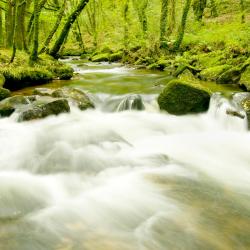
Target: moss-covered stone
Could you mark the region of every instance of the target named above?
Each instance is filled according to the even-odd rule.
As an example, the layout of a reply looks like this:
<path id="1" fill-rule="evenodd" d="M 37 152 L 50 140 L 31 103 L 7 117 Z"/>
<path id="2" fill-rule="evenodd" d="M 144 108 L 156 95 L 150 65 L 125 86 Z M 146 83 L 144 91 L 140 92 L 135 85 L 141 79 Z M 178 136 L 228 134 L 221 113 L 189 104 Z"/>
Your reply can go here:
<path id="1" fill-rule="evenodd" d="M 51 96 L 53 92 L 53 90 L 48 88 L 36 88 L 33 90 L 33 94 L 35 95 L 44 96 Z"/>
<path id="2" fill-rule="evenodd" d="M 9 90 L 4 88 L 0 87 L 0 101 L 10 96 L 11 94 Z"/>
<path id="3" fill-rule="evenodd" d="M 179 115 L 194 113 L 204 112 L 208 110 L 210 99 L 210 94 L 207 90 L 203 89 L 199 86 L 192 85 L 188 83 L 178 80 L 174 80 L 169 82 L 158 98 L 158 102 L 160 109 L 165 110 L 170 114 Z"/>
<path id="4" fill-rule="evenodd" d="M 0 73 L 0 87 L 4 87 L 3 86 L 5 82 L 5 78 L 4 75 Z"/>
<path id="5" fill-rule="evenodd" d="M 121 51 L 119 51 L 110 55 L 109 60 L 111 62 L 116 62 L 121 60 L 123 56 L 123 52 Z"/>
<path id="6" fill-rule="evenodd" d="M 11 90 L 15 90 L 23 88 L 29 86 L 33 86 L 39 84 L 45 83 L 51 81 L 53 78 L 53 74 L 47 70 L 43 68 L 22 67 L 20 67 L 16 69 L 12 67 L 5 67 L 7 68 L 0 69 L 0 72 L 4 75 L 5 79 L 5 82 L 4 87 L 9 89 Z"/>
<path id="7" fill-rule="evenodd" d="M 5 99 L 0 102 L 0 114 L 2 117 L 6 117 L 9 116 L 17 109 L 21 106 L 26 105 L 30 103 L 28 98 L 23 96 L 20 96 L 16 95 L 18 96 L 13 96 Z"/>
<path id="8" fill-rule="evenodd" d="M 208 81 L 215 81 L 226 71 L 232 68 L 228 65 L 218 65 L 220 66 L 211 67 L 201 71 L 199 75 L 199 77 L 201 80 Z"/>
<path id="9" fill-rule="evenodd" d="M 51 115 L 58 115 L 62 113 L 65 113 L 70 112 L 70 107 L 67 100 L 65 99 L 56 99 L 50 98 L 52 99 L 47 99 L 46 101 L 42 101 L 40 100 L 35 102 L 27 109 L 20 113 L 18 120 L 19 122 L 24 121 L 29 121 L 31 120 L 44 118 Z"/>
<path id="10" fill-rule="evenodd" d="M 91 59 L 92 62 L 108 62 L 110 58 L 110 54 L 108 53 L 101 53 L 103 54 L 98 54 L 93 56 Z"/>
<path id="11" fill-rule="evenodd" d="M 89 108 L 94 108 L 94 105 L 89 98 L 82 90 L 75 88 L 69 88 L 66 87 L 55 90 L 52 94 L 52 96 L 58 98 L 66 98 L 68 99 L 80 109 L 83 110 L 85 110 Z"/>
<path id="12" fill-rule="evenodd" d="M 74 71 L 70 66 L 66 65 L 60 65 L 62 66 L 58 66 L 50 67 L 49 70 L 53 73 L 54 77 L 55 78 L 59 78 L 61 80 L 68 80 L 72 78 L 73 76 Z"/>

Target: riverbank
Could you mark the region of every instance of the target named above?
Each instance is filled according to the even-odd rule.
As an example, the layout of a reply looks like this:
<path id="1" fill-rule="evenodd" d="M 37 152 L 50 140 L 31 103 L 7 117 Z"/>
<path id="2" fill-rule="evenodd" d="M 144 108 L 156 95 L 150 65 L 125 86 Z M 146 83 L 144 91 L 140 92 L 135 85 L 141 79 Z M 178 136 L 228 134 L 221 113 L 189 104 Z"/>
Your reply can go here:
<path id="1" fill-rule="evenodd" d="M 21 89 L 28 86 L 33 86 L 43 84 L 51 81 L 54 79 L 64 79 L 64 80 L 72 78 L 73 74 L 73 70 L 70 66 L 63 63 L 47 55 L 40 55 L 38 61 L 34 65 L 30 66 L 29 63 L 29 56 L 26 52 L 18 51 L 15 59 L 13 63 L 9 63 L 11 56 L 11 50 L 6 50 L 0 49 L 0 86 L 8 89 L 12 91 L 13 90 Z"/>

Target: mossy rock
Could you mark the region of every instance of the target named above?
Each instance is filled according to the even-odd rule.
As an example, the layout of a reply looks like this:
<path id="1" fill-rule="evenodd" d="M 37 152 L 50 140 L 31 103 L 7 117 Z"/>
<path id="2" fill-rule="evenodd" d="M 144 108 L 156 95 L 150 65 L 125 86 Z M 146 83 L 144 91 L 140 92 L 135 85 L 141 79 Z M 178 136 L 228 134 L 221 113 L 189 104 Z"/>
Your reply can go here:
<path id="1" fill-rule="evenodd" d="M 121 60 L 123 56 L 123 52 L 122 51 L 118 51 L 118 52 L 111 54 L 109 58 L 110 62 L 116 62 Z"/>
<path id="2" fill-rule="evenodd" d="M 6 98 L 8 98 L 11 94 L 11 92 L 7 89 L 0 87 L 0 101 Z"/>
<path id="3" fill-rule="evenodd" d="M 46 99 L 46 101 L 40 100 L 35 102 L 27 109 L 20 113 L 18 120 L 20 122 L 25 121 L 29 121 L 31 120 L 44 118 L 51 115 L 58 115 L 62 113 L 66 113 L 70 112 L 70 107 L 67 100 L 65 99 L 56 99 L 50 98 L 52 99 Z"/>
<path id="4" fill-rule="evenodd" d="M 164 110 L 171 114 L 177 115 L 181 115 L 193 113 L 198 113 L 207 111 L 209 107 L 210 98 L 210 94 L 207 90 L 203 89 L 199 86 L 192 85 L 188 83 L 177 80 L 171 80 L 159 96 L 158 98 L 158 102 L 160 109 Z"/>
<path id="5" fill-rule="evenodd" d="M 59 78 L 61 80 L 68 80 L 72 78 L 74 73 L 73 67 L 72 69 L 70 66 L 66 65 L 60 65 L 62 66 L 57 66 L 48 68 L 48 70 L 49 70 L 53 73 L 55 78 Z"/>
<path id="6" fill-rule="evenodd" d="M 201 71 L 199 74 L 199 78 L 202 80 L 207 81 L 215 81 L 226 71 L 232 68 L 231 67 L 230 65 L 221 65 L 219 66 L 211 67 Z"/>
<path id="7" fill-rule="evenodd" d="M 4 75 L 0 73 L 0 87 L 4 87 L 3 86 L 5 82 L 5 78 Z"/>
<path id="8" fill-rule="evenodd" d="M 32 86 L 39 84 L 46 83 L 52 80 L 54 78 L 53 77 L 52 73 L 47 70 L 43 68 L 19 67 L 16 69 L 12 67 L 7 67 L 0 70 L 2 74 L 3 74 L 5 78 L 5 82 L 4 87 L 5 87 L 11 90 L 17 90 L 25 87 Z"/>
<path id="9" fill-rule="evenodd" d="M 58 98 L 64 98 L 68 99 L 80 109 L 83 110 L 85 110 L 89 108 L 94 108 L 94 105 L 86 94 L 81 90 L 76 88 L 71 88 L 66 87 L 55 90 L 52 94 L 52 96 Z"/>
<path id="10" fill-rule="evenodd" d="M 17 96 L 19 95 L 15 96 L 9 97 L 5 99 L 0 102 L 0 113 L 1 117 L 5 117 L 9 116 L 17 109 L 21 106 L 29 104 L 30 102 L 28 98 L 23 96 Z"/>
<path id="11" fill-rule="evenodd" d="M 101 53 L 103 54 L 98 54 L 92 57 L 91 60 L 93 62 L 108 62 L 110 58 L 110 54 L 108 53 Z"/>
<path id="12" fill-rule="evenodd" d="M 53 92 L 53 90 L 48 88 L 36 88 L 33 90 L 33 94 L 35 95 L 44 96 L 51 96 Z"/>

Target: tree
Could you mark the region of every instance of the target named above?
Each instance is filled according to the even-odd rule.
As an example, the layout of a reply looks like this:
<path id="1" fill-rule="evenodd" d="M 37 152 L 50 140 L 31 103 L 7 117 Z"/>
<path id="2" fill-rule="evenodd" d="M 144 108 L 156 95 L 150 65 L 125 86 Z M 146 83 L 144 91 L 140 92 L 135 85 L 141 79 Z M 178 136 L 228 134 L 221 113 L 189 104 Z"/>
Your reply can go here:
<path id="1" fill-rule="evenodd" d="M 81 0 L 74 11 L 70 14 L 66 21 L 60 34 L 54 45 L 50 51 L 49 54 L 54 57 L 58 57 L 58 53 L 66 38 L 72 26 L 87 4 L 88 4 L 89 0 Z"/>
<path id="2" fill-rule="evenodd" d="M 193 0 L 193 1 L 192 5 L 195 17 L 196 20 L 200 22 L 201 22 L 203 17 L 204 11 L 206 7 L 207 3 L 207 0 Z"/>
<path id="3" fill-rule="evenodd" d="M 169 19 L 168 34 L 171 34 L 173 31 L 175 27 L 176 21 L 176 0 L 170 0 L 170 10 Z"/>
<path id="4" fill-rule="evenodd" d="M 189 11 L 190 10 L 191 0 L 186 0 L 184 7 L 181 21 L 181 25 L 180 25 L 176 41 L 174 44 L 174 49 L 175 51 L 179 50 L 181 44 L 183 39 L 186 27 L 186 24 Z"/>
<path id="5" fill-rule="evenodd" d="M 245 1 L 244 0 L 240 0 L 240 4 L 241 14 L 241 23 L 245 23 Z"/>
<path id="6" fill-rule="evenodd" d="M 160 26 L 160 41 L 163 42 L 166 40 L 166 31 L 167 23 L 168 7 L 168 0 L 161 0 L 161 9 Z"/>

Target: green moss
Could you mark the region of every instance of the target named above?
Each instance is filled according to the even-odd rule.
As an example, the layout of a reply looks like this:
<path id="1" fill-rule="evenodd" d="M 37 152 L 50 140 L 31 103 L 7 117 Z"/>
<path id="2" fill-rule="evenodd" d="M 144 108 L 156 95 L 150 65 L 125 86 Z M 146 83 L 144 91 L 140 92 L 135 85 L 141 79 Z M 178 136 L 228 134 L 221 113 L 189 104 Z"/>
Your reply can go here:
<path id="1" fill-rule="evenodd" d="M 14 68 L 11 66 L 0 69 L 0 73 L 2 73 L 3 74 L 5 78 L 5 82 L 4 87 L 9 88 L 7 89 L 14 90 L 19 89 L 24 87 L 29 86 L 45 83 L 51 81 L 53 78 L 53 74 L 47 70 L 43 68 L 23 67 Z"/>
<path id="2" fill-rule="evenodd" d="M 73 76 L 74 71 L 70 66 L 66 65 L 62 65 L 60 66 L 56 66 L 48 68 L 53 74 L 54 76 L 54 78 L 59 78 L 61 80 L 68 80 L 72 78 Z"/>
<path id="3" fill-rule="evenodd" d="M 10 94 L 11 94 L 9 90 L 4 88 L 0 87 L 0 101 L 10 96 Z"/>
<path id="4" fill-rule="evenodd" d="M 123 56 L 123 52 L 121 51 L 119 51 L 110 55 L 109 60 L 111 62 L 116 62 L 121 60 Z"/>
<path id="5" fill-rule="evenodd" d="M 98 54 L 93 56 L 91 59 L 92 62 L 108 62 L 110 57 L 110 54 L 108 53 L 101 53 L 103 54 Z"/>
<path id="6" fill-rule="evenodd" d="M 193 85 L 183 82 L 179 80 L 173 80 L 168 84 L 158 98 L 158 103 L 161 109 L 166 111 L 171 114 L 180 115 L 192 113 L 196 113 L 203 112 L 208 110 L 210 98 L 210 94 L 207 90 L 202 88 L 201 86 Z"/>
<path id="7" fill-rule="evenodd" d="M 0 87 L 4 87 L 3 86 L 5 82 L 5 78 L 4 75 L 0 73 Z"/>
<path id="8" fill-rule="evenodd" d="M 209 68 L 206 69 L 201 71 L 199 75 L 199 76 L 201 80 L 210 81 L 216 81 L 220 75 L 232 67 L 228 65 L 219 65 L 221 66 L 216 66 Z"/>

